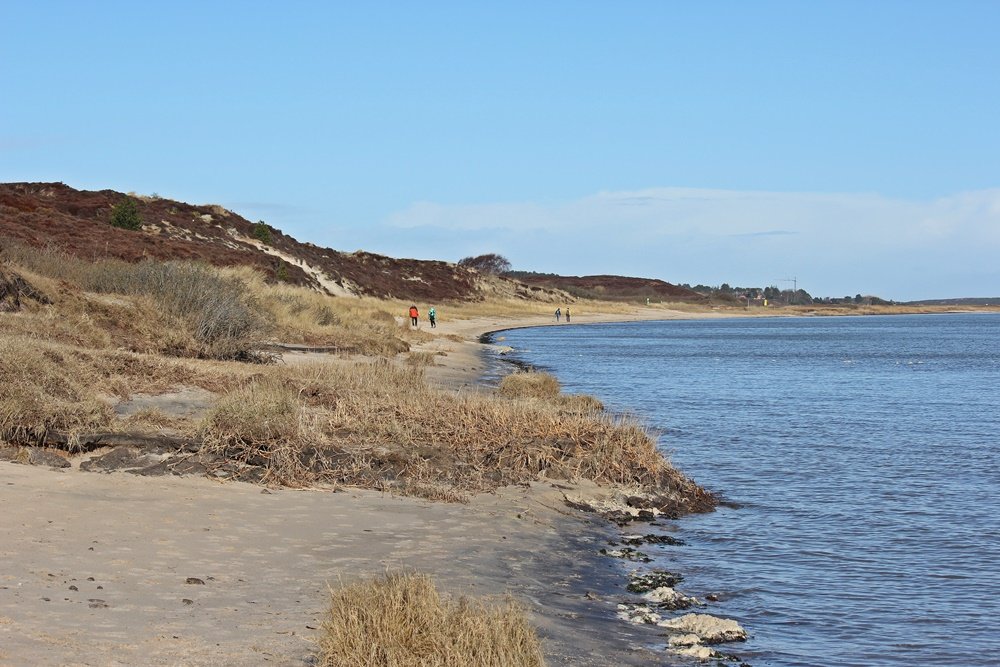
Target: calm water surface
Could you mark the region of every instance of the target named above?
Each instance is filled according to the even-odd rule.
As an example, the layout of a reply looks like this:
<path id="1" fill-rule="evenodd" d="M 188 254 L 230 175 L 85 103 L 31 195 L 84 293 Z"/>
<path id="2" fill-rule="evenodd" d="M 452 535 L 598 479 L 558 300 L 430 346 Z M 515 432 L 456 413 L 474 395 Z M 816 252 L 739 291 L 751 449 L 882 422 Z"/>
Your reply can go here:
<path id="1" fill-rule="evenodd" d="M 746 645 L 729 645 L 755 665 L 1000 665 L 1000 314 L 836 318 L 785 318 L 655 322 L 516 330 L 503 334 L 523 360 L 557 374 L 568 391 L 595 394 L 615 410 L 635 412 L 659 433 L 661 446 L 681 469 L 741 507 L 680 520 L 678 533 L 688 545 L 661 550 L 659 564 L 686 574 L 681 589 L 690 594 L 719 593 L 722 601 L 706 611 L 739 620 L 753 635 Z"/>

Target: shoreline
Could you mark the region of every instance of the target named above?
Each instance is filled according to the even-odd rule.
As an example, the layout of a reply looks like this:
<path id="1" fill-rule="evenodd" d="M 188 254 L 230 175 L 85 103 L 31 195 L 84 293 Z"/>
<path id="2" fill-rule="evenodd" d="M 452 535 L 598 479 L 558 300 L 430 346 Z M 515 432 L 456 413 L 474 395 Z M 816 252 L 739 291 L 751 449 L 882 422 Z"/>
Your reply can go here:
<path id="1" fill-rule="evenodd" d="M 718 660 L 719 664 L 744 664 L 737 652 L 726 652 L 725 648 L 732 639 L 722 640 L 722 646 L 706 645 L 699 642 L 674 644 L 669 633 L 665 633 L 658 623 L 671 621 L 684 623 L 681 617 L 697 613 L 708 632 L 722 632 L 719 628 L 727 628 L 746 639 L 746 631 L 735 621 L 714 614 L 712 603 L 719 601 L 711 596 L 703 601 L 674 588 L 684 574 L 662 569 L 667 554 L 654 553 L 666 546 L 683 545 L 671 536 L 683 517 L 638 519 L 628 523 L 619 523 L 596 512 L 592 516 L 603 538 L 597 555 L 614 574 L 605 586 L 601 596 L 612 598 L 613 608 L 602 607 L 603 617 L 589 619 L 595 630 L 609 620 L 621 627 L 619 631 L 631 644 L 619 648 L 634 655 L 647 654 L 638 664 L 686 664 L 690 661 Z M 492 321 L 489 330 L 472 330 L 484 366 L 494 363 L 508 367 L 508 372 L 534 369 L 529 364 L 503 357 L 515 349 L 501 344 L 505 338 L 496 335 L 512 330 L 556 326 L 582 326 L 647 321 L 654 322 L 744 318 L 743 313 L 698 313 L 657 311 L 632 313 L 625 317 L 606 314 L 598 318 L 570 323 L 511 317 L 508 322 Z M 578 559 L 594 559 L 595 543 L 576 545 Z M 472 382 L 492 388 L 481 369 Z M 634 584 L 644 585 L 646 579 L 660 582 L 638 590 L 642 595 L 631 591 Z M 574 520 L 566 520 L 566 530 L 571 531 Z M 788 315 L 760 315 L 750 317 L 788 317 Z M 661 567 L 645 567 L 647 562 L 660 563 Z M 585 506 L 595 499 L 583 497 Z M 694 635 L 687 634 L 684 638 L 689 642 Z M 789 315 L 793 317 L 810 317 L 806 315 Z M 657 600 L 667 603 L 659 607 Z M 615 664 L 631 664 L 618 660 Z"/>
<path id="2" fill-rule="evenodd" d="M 650 650 L 648 629 L 623 623 L 615 617 L 624 579 L 622 563 L 599 552 L 615 534 L 614 526 L 600 517 L 566 507 L 564 494 L 600 495 L 602 491 L 591 483 L 536 482 L 474 497 L 468 504 L 441 503 L 351 488 L 341 491 L 277 488 L 198 477 L 143 477 L 121 472 L 82 472 L 76 468 L 60 470 L 0 461 L 0 551 L 7 566 L 0 575 L 0 664 L 130 665 L 311 664 L 316 634 L 329 599 L 325 586 L 395 570 L 426 571 L 446 593 L 499 596 L 510 592 L 524 605 L 543 642 L 547 665 L 662 665 L 664 654 Z M 460 351 L 447 356 L 459 391 L 482 370 L 481 343 L 440 337 Z"/>
<path id="3" fill-rule="evenodd" d="M 350 488 L 345 491 L 278 489 L 201 477 L 138 477 L 130 474 L 63 471 L 0 461 L 0 551 L 7 566 L 0 576 L 0 664 L 190 664 L 309 664 L 320 619 L 329 603 L 325 585 L 405 568 L 429 573 L 450 594 L 501 595 L 509 591 L 522 601 L 539 633 L 549 665 L 664 664 L 675 659 L 661 648 L 665 641 L 654 626 L 639 626 L 619 621 L 617 604 L 630 596 L 623 591 L 630 562 L 599 553 L 611 538 L 620 543 L 622 530 L 598 516 L 566 507 L 565 494 L 601 494 L 596 485 L 544 481 L 475 496 L 468 504 L 449 504 Z M 483 317 L 438 324 L 438 337 L 413 349 L 442 352 L 439 365 L 428 367 L 427 380 L 448 391 L 475 391 L 489 347 L 476 340 L 483 334 L 534 326 L 582 326 L 599 323 L 748 317 L 744 312 L 691 312 L 643 307 L 632 313 L 578 314 L 570 325 L 546 317 Z M 313 352 L 288 353 L 307 364 Z"/>

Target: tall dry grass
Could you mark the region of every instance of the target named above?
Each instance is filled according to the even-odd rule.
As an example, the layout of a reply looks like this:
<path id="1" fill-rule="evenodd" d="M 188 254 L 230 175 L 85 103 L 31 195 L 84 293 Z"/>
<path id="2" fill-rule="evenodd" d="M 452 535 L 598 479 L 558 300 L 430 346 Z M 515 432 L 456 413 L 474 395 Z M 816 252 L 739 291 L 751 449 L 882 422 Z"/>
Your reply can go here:
<path id="1" fill-rule="evenodd" d="M 275 285 L 264 282 L 260 276 L 250 271 L 241 271 L 240 275 L 274 324 L 273 336 L 281 341 L 340 348 L 344 353 L 364 354 L 385 357 L 392 357 L 409 349 L 408 339 L 413 339 L 409 332 L 399 327 L 390 310 L 394 305 L 373 299 L 333 297 L 305 288 L 281 284 Z"/>
<path id="2" fill-rule="evenodd" d="M 189 262 L 148 260 L 136 263 L 104 259 L 91 262 L 73 256 L 53 247 L 40 249 L 5 243 L 2 255 L 4 261 L 44 277 L 70 283 L 85 292 L 120 295 L 133 298 L 129 304 L 158 325 L 155 329 L 164 337 L 163 352 L 190 352 L 206 358 L 252 360 L 260 358 L 258 351 L 270 326 L 268 319 L 245 284 L 240 280 L 226 276 L 210 266 Z M 136 328 L 125 312 L 111 313 L 103 328 L 106 332 L 116 327 L 127 330 Z M 117 304 L 78 296 L 76 300 L 88 301 L 88 311 Z M 55 312 L 72 299 L 63 294 L 63 299 L 55 298 Z M 187 337 L 179 337 L 169 332 L 182 328 Z M 190 343 L 194 350 L 185 350 L 186 343 Z"/>
<path id="3" fill-rule="evenodd" d="M 588 395 L 567 395 L 561 393 L 561 385 L 555 377 L 547 373 L 535 371 L 519 371 L 506 376 L 501 382 L 497 390 L 498 394 L 503 397 L 514 399 L 541 400 L 556 405 L 565 412 L 591 413 L 604 411 L 604 404 L 595 397 Z"/>
<path id="4" fill-rule="evenodd" d="M 369 364 L 317 366 L 266 370 L 270 379 L 234 391 L 203 424 L 202 431 L 215 452 L 238 461 L 267 467 L 267 478 L 289 484 L 307 484 L 321 481 L 358 486 L 450 494 L 476 493 L 545 476 L 563 479 L 581 477 L 604 483 L 693 490 L 694 486 L 668 464 L 643 426 L 634 421 L 588 409 L 568 409 L 561 400 L 511 399 L 481 393 L 453 394 L 427 387 L 421 368 L 400 369 L 387 362 Z M 282 424 L 279 438 L 250 424 L 256 420 L 271 423 Z M 279 452 L 275 448 L 288 445 L 293 449 Z M 279 411 L 288 421 L 276 421 Z"/>
<path id="5" fill-rule="evenodd" d="M 70 350 L 19 338 L 1 337 L 0 345 L 0 440 L 24 443 L 39 442 L 48 430 L 56 430 L 70 433 L 104 427 L 112 421 L 112 410 L 108 401 L 100 399 L 90 384 L 86 364 Z"/>
<path id="6" fill-rule="evenodd" d="M 539 640 L 521 608 L 511 598 L 499 601 L 464 598 L 453 599 L 441 596 L 430 577 L 422 574 L 390 574 L 331 590 L 331 605 L 321 628 L 319 665 L 323 667 L 542 667 L 544 663 Z"/>
<path id="7" fill-rule="evenodd" d="M 322 436 L 318 423 L 318 414 L 309 411 L 295 390 L 274 377 L 254 378 L 225 395 L 205 418 L 200 429 L 206 451 L 249 466 L 260 468 L 263 472 L 262 481 L 290 486 L 302 485 L 316 479 L 315 471 L 311 469 L 309 456 L 311 443 Z"/>
<path id="8" fill-rule="evenodd" d="M 24 444 L 36 443 L 50 430 L 72 435 L 80 432 L 117 430 L 129 426 L 129 422 L 115 421 L 112 405 L 136 393 L 159 394 L 181 385 L 223 393 L 245 384 L 254 367 L 229 362 L 172 358 L 119 350 L 93 349 L 35 338 L 0 333 L 0 440 Z M 194 430 L 195 424 L 187 424 L 174 420 L 170 425 L 180 430 Z M 141 422 L 151 425 L 153 420 L 134 419 L 133 425 Z"/>

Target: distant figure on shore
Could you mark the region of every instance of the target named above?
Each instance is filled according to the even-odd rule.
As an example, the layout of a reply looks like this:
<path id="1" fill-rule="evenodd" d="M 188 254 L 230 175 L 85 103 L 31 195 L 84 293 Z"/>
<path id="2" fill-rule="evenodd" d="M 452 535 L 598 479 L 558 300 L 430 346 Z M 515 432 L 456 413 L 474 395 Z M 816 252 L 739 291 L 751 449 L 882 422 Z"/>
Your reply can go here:
<path id="1" fill-rule="evenodd" d="M 561 310 L 562 309 L 558 308 L 555 311 L 555 318 L 558 323 L 561 319 Z"/>
<path id="2" fill-rule="evenodd" d="M 411 320 L 411 325 L 417 328 L 418 324 L 419 313 L 417 308 L 414 304 L 409 309 L 409 316 Z"/>
<path id="3" fill-rule="evenodd" d="M 434 307 L 431 307 L 428 312 L 429 321 L 431 328 L 436 328 L 436 311 Z"/>
<path id="4" fill-rule="evenodd" d="M 571 315 L 570 310 L 571 309 L 567 308 L 565 314 L 565 318 L 567 323 L 570 323 L 571 319 Z"/>

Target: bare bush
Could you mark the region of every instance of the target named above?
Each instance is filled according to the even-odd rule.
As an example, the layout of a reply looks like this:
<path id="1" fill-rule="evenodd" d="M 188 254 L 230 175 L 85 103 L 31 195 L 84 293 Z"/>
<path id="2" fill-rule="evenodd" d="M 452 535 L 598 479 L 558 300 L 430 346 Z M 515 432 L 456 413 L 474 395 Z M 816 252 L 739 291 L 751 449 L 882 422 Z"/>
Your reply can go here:
<path id="1" fill-rule="evenodd" d="M 40 249 L 7 245 L 4 249 L 4 257 L 12 262 L 47 276 L 68 281 L 87 291 L 145 297 L 153 300 L 159 308 L 182 321 L 198 345 L 197 353 L 207 358 L 253 360 L 260 358 L 256 350 L 269 326 L 260 306 L 240 279 L 226 277 L 207 265 L 189 262 L 148 260 L 134 264 L 118 260 L 85 261 L 67 254 L 54 247 Z"/>

